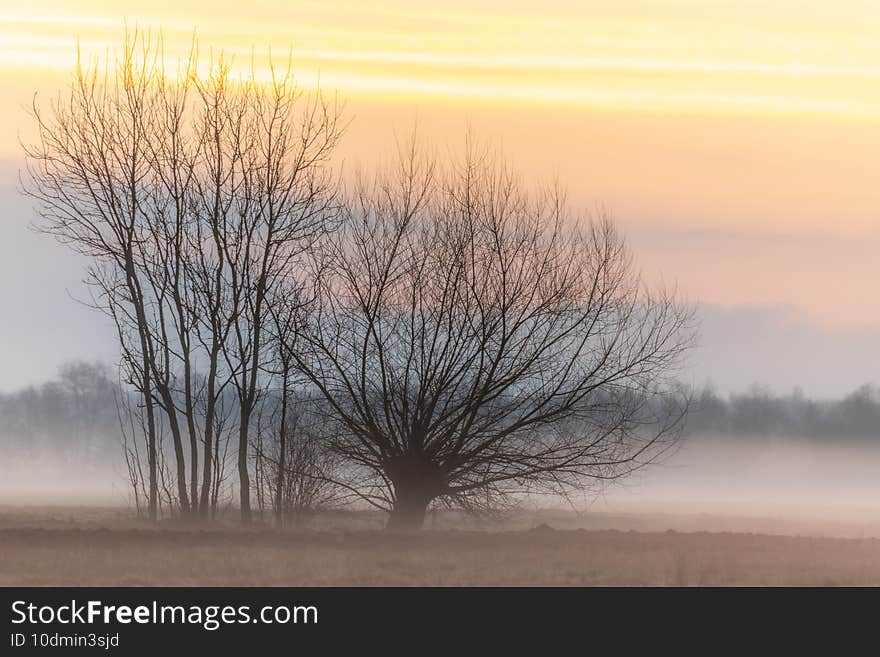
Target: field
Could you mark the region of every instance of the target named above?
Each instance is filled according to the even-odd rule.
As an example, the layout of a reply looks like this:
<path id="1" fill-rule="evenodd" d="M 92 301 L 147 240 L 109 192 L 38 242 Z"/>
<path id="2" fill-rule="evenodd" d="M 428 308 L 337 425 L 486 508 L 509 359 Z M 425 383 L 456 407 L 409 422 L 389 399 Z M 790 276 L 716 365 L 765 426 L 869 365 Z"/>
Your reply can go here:
<path id="1" fill-rule="evenodd" d="M 361 585 L 371 586 L 604 585 L 615 586 L 880 585 L 880 540 L 873 538 L 841 538 L 720 531 L 694 531 L 695 526 L 746 528 L 756 526 L 757 520 L 701 517 L 597 516 L 574 518 L 559 514 L 523 517 L 508 525 L 533 524 L 531 528 L 477 530 L 440 527 L 409 535 L 390 535 L 373 527 L 378 518 L 358 518 L 364 529 L 327 528 L 305 531 L 240 530 L 215 526 L 196 529 L 171 526 L 149 528 L 130 520 L 124 512 L 93 509 L 62 510 L 0 508 L 0 585 L 201 586 L 221 585 L 318 586 Z M 555 529 L 544 523 L 534 525 L 536 517 L 562 527 L 580 524 L 590 528 Z M 662 525 L 675 525 L 689 530 L 651 530 Z M 603 526 L 637 526 L 641 530 L 598 528 Z M 336 524 L 352 526 L 350 518 Z"/>

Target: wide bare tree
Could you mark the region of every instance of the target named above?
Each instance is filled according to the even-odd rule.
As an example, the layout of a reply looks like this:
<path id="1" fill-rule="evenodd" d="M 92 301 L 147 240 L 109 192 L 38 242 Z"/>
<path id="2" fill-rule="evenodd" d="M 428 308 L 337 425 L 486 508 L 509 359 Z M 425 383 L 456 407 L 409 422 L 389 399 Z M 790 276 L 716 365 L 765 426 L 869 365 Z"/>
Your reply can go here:
<path id="1" fill-rule="evenodd" d="M 541 493 L 566 494 L 621 476 L 655 459 L 674 442 L 687 399 L 674 384 L 675 371 L 692 340 L 691 313 L 668 293 L 650 290 L 634 271 L 630 255 L 610 217 L 579 218 L 568 211 L 563 193 L 555 187 L 530 190 L 503 160 L 470 146 L 462 162 L 439 163 L 421 155 L 414 142 L 387 171 L 356 183 L 346 199 L 343 226 L 316 255 L 316 306 L 293 354 L 300 369 L 323 399 L 330 447 L 349 463 L 350 487 L 371 504 L 390 511 L 389 528 L 417 528 L 433 502 L 471 509 L 491 508 L 512 497 Z"/>

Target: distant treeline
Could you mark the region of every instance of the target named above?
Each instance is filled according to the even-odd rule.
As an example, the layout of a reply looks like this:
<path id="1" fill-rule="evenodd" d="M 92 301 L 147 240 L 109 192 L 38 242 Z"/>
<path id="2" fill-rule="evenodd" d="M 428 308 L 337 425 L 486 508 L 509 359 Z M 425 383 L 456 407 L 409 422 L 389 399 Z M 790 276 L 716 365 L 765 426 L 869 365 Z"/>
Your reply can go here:
<path id="1" fill-rule="evenodd" d="M 799 437 L 821 440 L 871 440 L 880 437 L 880 391 L 876 386 L 864 385 L 840 399 L 818 400 L 809 398 L 797 389 L 787 396 L 780 396 L 756 385 L 744 393 L 721 397 L 708 387 L 695 394 L 686 425 L 686 432 L 692 435 L 711 434 L 746 436 L 776 436 Z"/>
<path id="2" fill-rule="evenodd" d="M 56 379 L 17 391 L 0 395 L 0 440 L 7 463 L 20 459 L 31 461 L 64 461 L 69 464 L 86 467 L 120 462 L 123 448 L 117 401 L 123 393 L 111 367 L 97 363 L 71 362 L 62 366 Z M 865 440 L 880 439 L 880 388 L 866 385 L 839 399 L 823 400 L 810 399 L 798 391 L 781 396 L 759 387 L 725 397 L 708 388 L 695 392 L 685 429 L 689 435 L 770 436 L 800 437 L 819 440 Z"/>
<path id="3" fill-rule="evenodd" d="M 122 448 L 117 400 L 121 391 L 109 367 L 99 363 L 72 362 L 61 365 L 57 379 L 9 393 L 0 395 L 0 441 L 6 466 L 20 461 L 51 463 L 62 461 L 74 467 L 87 467 L 102 464 L 118 463 Z"/>

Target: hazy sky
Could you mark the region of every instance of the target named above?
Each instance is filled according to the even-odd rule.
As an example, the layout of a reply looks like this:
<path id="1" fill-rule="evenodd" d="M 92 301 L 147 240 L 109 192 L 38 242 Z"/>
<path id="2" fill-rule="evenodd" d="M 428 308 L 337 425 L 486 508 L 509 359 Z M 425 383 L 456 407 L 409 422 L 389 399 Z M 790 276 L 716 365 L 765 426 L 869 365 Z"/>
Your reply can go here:
<path id="1" fill-rule="evenodd" d="M 873 379 L 880 364 L 880 230 L 876 156 L 880 145 L 880 4 L 866 0 L 674 0 L 549 0 L 539 3 L 495 0 L 270 2 L 192 1 L 0 0 L 0 321 L 0 388 L 44 378 L 66 357 L 112 354 L 112 337 L 101 318 L 75 306 L 80 264 L 62 248 L 26 230 L 30 208 L 14 191 L 19 160 L 18 137 L 28 140 L 31 128 L 24 110 L 35 92 L 44 100 L 66 82 L 79 43 L 85 56 L 99 56 L 119 44 L 123 22 L 162 29 L 169 57 L 184 52 L 197 28 L 204 57 L 221 48 L 241 65 L 265 66 L 268 50 L 283 58 L 291 47 L 301 83 L 340 91 L 352 122 L 340 152 L 347 162 L 370 162 L 385 152 L 395 131 L 408 131 L 417 119 L 422 137 L 459 144 L 467 127 L 497 144 L 527 173 L 563 179 L 575 205 L 609 207 L 625 228 L 646 275 L 676 282 L 687 298 L 702 305 L 705 319 L 701 350 L 695 356 L 693 375 L 734 389 L 758 380 L 784 390 L 799 383 L 817 394 L 834 394 Z"/>

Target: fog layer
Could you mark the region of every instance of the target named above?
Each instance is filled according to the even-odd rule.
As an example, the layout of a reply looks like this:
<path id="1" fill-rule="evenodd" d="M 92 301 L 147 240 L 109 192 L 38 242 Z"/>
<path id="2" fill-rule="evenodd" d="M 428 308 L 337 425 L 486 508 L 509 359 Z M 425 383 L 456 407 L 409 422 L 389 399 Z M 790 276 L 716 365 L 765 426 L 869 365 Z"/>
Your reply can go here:
<path id="1" fill-rule="evenodd" d="M 778 398 L 756 388 L 738 395 L 721 396 L 707 389 L 696 395 L 684 438 L 672 455 L 605 489 L 599 496 L 574 500 L 589 527 L 598 523 L 621 528 L 645 528 L 644 521 L 614 516 L 648 514 L 656 518 L 650 528 L 724 529 L 880 536 L 880 441 L 872 429 L 880 424 L 880 394 L 875 388 L 863 387 L 840 399 L 819 401 L 796 394 Z M 5 457 L 0 467 L 0 505 L 125 505 L 130 502 L 115 402 L 118 392 L 112 370 L 100 364 L 71 363 L 62 368 L 57 379 L 12 393 L 0 394 L 0 439 Z M 751 518 L 751 522 L 726 525 L 721 518 Z M 545 506 L 562 506 L 561 501 L 541 500 Z M 687 524 L 675 515 L 692 517 Z"/>

